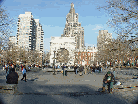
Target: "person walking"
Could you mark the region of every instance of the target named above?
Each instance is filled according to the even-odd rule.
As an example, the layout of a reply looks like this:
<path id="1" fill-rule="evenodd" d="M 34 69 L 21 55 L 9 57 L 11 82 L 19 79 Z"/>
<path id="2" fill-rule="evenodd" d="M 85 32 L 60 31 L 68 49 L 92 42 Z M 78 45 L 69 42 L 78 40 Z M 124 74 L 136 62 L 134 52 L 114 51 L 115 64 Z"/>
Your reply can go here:
<path id="1" fill-rule="evenodd" d="M 83 68 L 82 64 L 79 68 L 80 76 L 84 75 L 83 74 Z"/>
<path id="2" fill-rule="evenodd" d="M 26 66 L 24 64 L 22 72 L 23 76 L 24 77 L 20 80 L 22 81 L 25 77 L 25 82 L 27 82 L 26 79 Z"/>
<path id="3" fill-rule="evenodd" d="M 13 64 L 16 72 L 17 69 L 16 68 L 16 63 Z"/>
<path id="4" fill-rule="evenodd" d="M 5 68 L 5 62 L 3 65 L 3 71 Z"/>
<path id="5" fill-rule="evenodd" d="M 101 65 L 99 65 L 99 74 L 101 71 Z"/>
<path id="6" fill-rule="evenodd" d="M 23 69 L 23 65 L 21 63 L 21 72 Z"/>
<path id="7" fill-rule="evenodd" d="M 64 63 L 62 67 L 63 75 L 64 77 L 65 75 L 65 68 L 64 70 L 65 66 Z"/>
<path id="8" fill-rule="evenodd" d="M 77 66 L 75 64 L 74 69 L 75 74 L 77 74 Z"/>
<path id="9" fill-rule="evenodd" d="M 64 70 L 65 66 L 63 63 L 62 70 Z"/>
<path id="10" fill-rule="evenodd" d="M 87 74 L 87 65 L 85 65 L 84 70 L 84 74 Z"/>
<path id="11" fill-rule="evenodd" d="M 8 64 L 5 64 L 6 74 L 8 71 Z"/>

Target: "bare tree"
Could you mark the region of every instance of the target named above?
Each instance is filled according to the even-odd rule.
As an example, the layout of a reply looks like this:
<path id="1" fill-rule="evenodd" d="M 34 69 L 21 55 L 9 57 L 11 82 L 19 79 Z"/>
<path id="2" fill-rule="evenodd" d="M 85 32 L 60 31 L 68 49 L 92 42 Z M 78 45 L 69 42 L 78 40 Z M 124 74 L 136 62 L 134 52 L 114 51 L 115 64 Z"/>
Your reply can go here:
<path id="1" fill-rule="evenodd" d="M 13 28 L 15 24 L 14 20 L 9 17 L 8 13 L 6 13 L 6 10 L 2 8 L 1 4 L 0 6 L 0 50 L 4 50 L 5 47 L 8 47 L 8 43 L 9 37 L 12 32 L 12 28 Z"/>
<path id="2" fill-rule="evenodd" d="M 45 51 L 44 56 L 44 61 L 43 59 L 44 63 L 49 63 L 50 61 L 50 52 L 48 52 L 46 53 Z"/>
<path id="3" fill-rule="evenodd" d="M 138 0 L 110 0 L 106 2 L 108 3 L 108 5 L 101 7 L 97 8 L 100 9 L 102 9 L 106 11 L 109 15 L 109 17 L 112 17 L 108 20 L 107 24 L 109 24 L 107 25 L 115 29 L 115 33 L 122 35 L 128 35 L 133 34 L 131 35 L 136 35 L 137 38 L 138 36 Z"/>
<path id="4" fill-rule="evenodd" d="M 129 58 L 133 58 L 139 56 L 136 54 L 138 51 L 138 44 L 137 46 L 138 40 L 138 10 L 137 1 L 133 0 L 110 0 L 106 3 L 108 3 L 108 5 L 101 7 L 99 7 L 99 9 L 103 9 L 111 16 L 109 16 L 110 18 L 107 23 L 108 25 L 109 26 L 114 28 L 115 29 L 115 33 L 118 34 L 117 39 L 112 40 L 108 40 L 108 39 L 102 41 L 100 46 L 98 48 L 97 56 L 97 60 L 106 64 L 107 61 L 111 62 L 115 64 L 116 59 L 119 65 L 122 64 L 123 64 L 124 61 L 129 59 Z M 131 35 L 131 39 L 130 37 Z M 133 38 L 134 37 L 136 38 Z M 128 59 L 127 58 L 128 56 Z"/>
<path id="5" fill-rule="evenodd" d="M 56 60 L 61 63 L 68 63 L 69 59 L 70 61 L 69 55 L 69 51 L 68 50 L 64 48 L 60 48 L 56 54 Z"/>

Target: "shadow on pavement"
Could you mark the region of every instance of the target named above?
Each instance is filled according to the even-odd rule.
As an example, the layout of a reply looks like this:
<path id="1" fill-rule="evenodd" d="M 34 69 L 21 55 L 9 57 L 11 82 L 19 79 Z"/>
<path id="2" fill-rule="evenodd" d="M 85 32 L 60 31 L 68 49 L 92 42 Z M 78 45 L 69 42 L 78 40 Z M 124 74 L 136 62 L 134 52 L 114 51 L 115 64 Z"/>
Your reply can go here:
<path id="1" fill-rule="evenodd" d="M 79 84 L 75 85 L 69 84 L 55 84 L 43 85 L 34 83 L 34 81 L 30 81 L 26 82 L 22 81 L 19 81 L 18 88 L 20 93 L 17 93 L 14 95 L 7 94 L 3 95 L 0 96 L 5 102 L 4 104 L 99 104 L 132 104 L 125 101 L 123 97 L 123 99 L 113 94 L 103 94 L 96 91 L 101 90 L 101 89 L 95 87 L 87 84 Z M 1 80 L 0 78 L 0 82 L 5 83 L 6 80 Z M 39 74 L 42 74 L 44 72 L 39 72 Z M 42 83 L 44 83 L 43 80 Z M 51 74 L 53 73 L 48 73 Z"/>
<path id="2" fill-rule="evenodd" d="M 12 98 L 10 102 L 16 104 L 17 102 L 21 104 L 27 103 L 32 104 L 43 104 L 41 103 L 47 104 L 45 103 L 52 104 L 50 103 L 55 104 L 98 104 L 96 103 L 105 104 L 129 104 L 126 101 L 122 100 L 115 96 L 110 94 L 101 94 L 97 92 L 94 90 L 95 86 L 94 88 L 89 85 L 57 85 L 59 84 L 53 85 L 43 85 L 45 86 L 38 85 L 34 85 L 33 82 L 27 83 L 23 82 L 22 86 L 19 86 L 21 90 L 20 91 L 25 93 L 23 93 L 19 95 L 10 95 L 15 97 L 14 98 L 13 100 Z M 6 103 L 9 104 L 9 102 Z M 30 86 L 31 85 L 33 86 Z M 18 100 L 15 100 L 16 99 Z"/>
<path id="3" fill-rule="evenodd" d="M 6 80 L 7 79 L 0 79 L 0 85 L 7 85 Z"/>

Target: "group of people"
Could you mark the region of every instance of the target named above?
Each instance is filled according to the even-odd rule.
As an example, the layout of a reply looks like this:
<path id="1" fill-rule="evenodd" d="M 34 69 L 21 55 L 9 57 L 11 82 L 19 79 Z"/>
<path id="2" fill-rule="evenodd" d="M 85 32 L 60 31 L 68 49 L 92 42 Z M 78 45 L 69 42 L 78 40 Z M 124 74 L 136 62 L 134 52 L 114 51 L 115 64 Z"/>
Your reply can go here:
<path id="1" fill-rule="evenodd" d="M 14 64 L 7 65 L 9 64 L 5 65 L 5 69 L 7 74 L 6 79 L 7 79 L 6 83 L 9 84 L 18 84 L 18 80 L 19 76 L 17 72 L 15 70 L 16 65 Z M 115 76 L 112 72 L 108 71 L 103 80 L 103 85 L 102 90 L 105 91 L 105 87 L 108 86 L 109 86 L 109 92 L 112 92 L 113 85 L 115 81 Z M 82 66 L 77 66 L 76 64 L 74 67 L 75 74 L 77 74 L 79 70 L 79 73 L 82 73 L 79 75 L 83 75 L 84 71 L 84 68 L 88 69 L 87 70 L 89 69 L 93 72 L 95 72 L 94 69 L 97 69 L 101 71 L 102 70 L 101 66 L 98 66 L 97 68 L 90 66 L 87 67 L 86 65 L 85 67 L 81 65 Z M 26 79 L 26 67 L 25 65 L 21 65 L 21 70 L 23 75 L 23 79 L 22 77 L 21 82 L 25 77 L 25 82 L 27 82 Z M 63 63 L 62 69 L 64 72 L 64 68 L 66 68 L 64 64 Z"/>
<path id="2" fill-rule="evenodd" d="M 3 70 L 5 69 L 6 71 L 6 79 L 7 79 L 6 83 L 9 84 L 18 84 L 18 80 L 19 76 L 15 69 L 16 68 L 16 64 L 14 63 L 10 64 L 5 64 Z M 23 78 L 21 79 L 22 81 L 25 77 L 25 83 L 26 81 L 26 66 L 24 65 L 25 66 L 21 65 L 21 69 L 23 76 Z"/>
<path id="3" fill-rule="evenodd" d="M 102 67 L 100 65 L 98 66 L 85 66 L 85 67 L 81 65 L 82 66 L 79 66 L 75 65 L 74 67 L 74 71 L 76 75 L 79 71 L 81 74 L 81 71 L 83 75 L 85 68 L 87 72 L 88 73 L 92 72 L 92 73 L 97 71 L 100 72 L 102 71 Z"/>

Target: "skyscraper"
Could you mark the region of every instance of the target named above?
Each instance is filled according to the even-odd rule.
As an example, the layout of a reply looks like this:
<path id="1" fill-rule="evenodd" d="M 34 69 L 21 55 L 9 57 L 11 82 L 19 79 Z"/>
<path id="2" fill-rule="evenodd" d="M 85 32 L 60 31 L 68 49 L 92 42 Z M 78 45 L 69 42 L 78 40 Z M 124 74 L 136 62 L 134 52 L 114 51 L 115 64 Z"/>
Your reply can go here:
<path id="1" fill-rule="evenodd" d="M 32 13 L 30 12 L 25 12 L 25 14 L 20 14 L 18 18 L 17 31 L 17 45 L 20 47 L 25 49 L 26 51 L 31 50 L 36 50 L 39 54 L 40 52 L 40 57 L 42 60 L 43 54 L 43 37 L 44 33 L 41 25 L 39 22 L 39 19 L 34 19 Z"/>
<path id="2" fill-rule="evenodd" d="M 75 4 L 71 3 L 71 7 L 69 12 L 66 17 L 66 22 L 64 30 L 62 35 L 60 36 L 63 37 L 75 37 L 75 41 L 76 45 L 75 49 L 83 49 L 84 47 L 84 29 L 85 28 L 81 27 L 81 23 L 78 22 L 78 13 L 75 13 L 74 5 Z"/>
<path id="3" fill-rule="evenodd" d="M 23 48 L 27 50 L 29 49 L 30 50 L 35 50 L 36 46 L 36 38 L 35 40 L 36 36 L 36 32 L 35 34 L 36 31 L 35 26 L 35 22 L 33 16 L 31 12 L 25 12 L 25 14 L 20 14 L 18 18 L 17 31 L 17 44 L 18 46 Z"/>
<path id="4" fill-rule="evenodd" d="M 39 19 L 34 19 L 36 24 L 36 50 L 43 53 L 43 34 L 44 36 L 42 26 L 39 22 Z"/>

